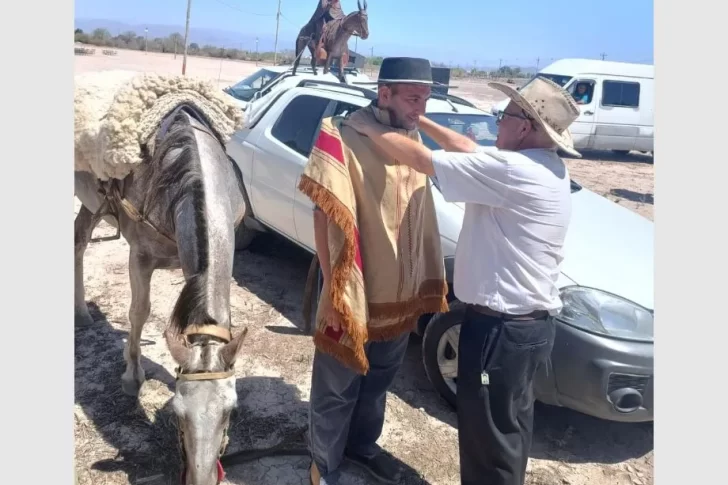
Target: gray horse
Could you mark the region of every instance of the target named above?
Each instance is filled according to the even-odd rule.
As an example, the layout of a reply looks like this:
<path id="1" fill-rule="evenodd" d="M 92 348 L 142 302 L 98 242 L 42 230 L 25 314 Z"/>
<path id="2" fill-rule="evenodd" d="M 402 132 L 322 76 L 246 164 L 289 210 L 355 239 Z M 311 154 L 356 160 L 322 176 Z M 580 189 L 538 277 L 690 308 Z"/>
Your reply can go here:
<path id="1" fill-rule="evenodd" d="M 75 194 L 83 203 L 75 221 L 75 320 L 77 326 L 93 323 L 85 302 L 83 278 L 83 256 L 94 227 L 106 213 L 116 214 L 121 233 L 130 246 L 129 271 L 132 295 L 129 316 L 131 326 L 125 351 L 126 370 L 122 376 L 122 389 L 127 394 L 137 396 L 146 376 L 140 362 L 140 339 L 143 327 L 150 313 L 150 281 L 155 268 L 181 268 L 186 281 L 173 310 L 165 336 L 171 355 L 179 366 L 178 379 L 172 406 L 178 418 L 186 468 L 184 480 L 185 485 L 211 485 L 219 482 L 218 459 L 226 443 L 230 413 L 237 403 L 233 366 L 240 352 L 246 331 L 233 338 L 230 332 L 230 291 L 236 230 L 242 219 L 246 208 L 241 188 L 242 181 L 240 173 L 226 153 L 218 137 L 187 108 L 168 114 L 168 127 L 157 143 L 154 154 L 146 154 L 144 163 L 123 181 L 122 197 L 104 197 L 102 184 L 90 173 L 75 172 Z M 122 198 L 138 211 L 130 213 L 119 206 Z M 115 225 L 115 219 L 106 215 L 106 220 Z"/>

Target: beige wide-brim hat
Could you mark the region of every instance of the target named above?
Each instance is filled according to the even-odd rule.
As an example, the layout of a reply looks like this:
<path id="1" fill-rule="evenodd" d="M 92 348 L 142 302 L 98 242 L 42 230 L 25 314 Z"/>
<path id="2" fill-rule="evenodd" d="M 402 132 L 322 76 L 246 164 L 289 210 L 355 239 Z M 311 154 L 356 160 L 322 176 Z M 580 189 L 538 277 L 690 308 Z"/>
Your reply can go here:
<path id="1" fill-rule="evenodd" d="M 533 119 L 536 124 L 543 128 L 548 135 L 556 144 L 560 148 L 569 155 L 580 158 L 581 154 L 575 150 L 569 127 L 576 119 L 580 113 L 579 107 L 571 95 L 553 81 L 538 76 L 526 85 L 519 91 L 504 83 L 494 82 L 488 83 L 489 86 L 502 92 L 507 96 Z"/>

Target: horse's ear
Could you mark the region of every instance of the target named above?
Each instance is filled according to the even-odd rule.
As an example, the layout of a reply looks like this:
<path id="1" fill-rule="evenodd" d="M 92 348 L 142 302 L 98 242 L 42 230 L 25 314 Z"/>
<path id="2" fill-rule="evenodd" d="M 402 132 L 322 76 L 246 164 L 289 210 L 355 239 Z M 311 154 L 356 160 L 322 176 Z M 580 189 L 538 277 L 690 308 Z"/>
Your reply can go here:
<path id="1" fill-rule="evenodd" d="M 367 8 L 367 0 L 364 0 L 363 9 L 366 10 Z"/>
<path id="2" fill-rule="evenodd" d="M 164 332 L 164 336 L 173 359 L 181 366 L 187 363 L 190 357 L 191 353 L 190 349 L 183 342 L 179 337 L 172 335 L 168 329 Z"/>
<path id="3" fill-rule="evenodd" d="M 357 0 L 357 6 L 359 11 L 363 10 L 362 9 L 362 7 L 360 1 L 361 0 Z"/>
<path id="4" fill-rule="evenodd" d="M 242 345 L 248 332 L 248 327 L 245 327 L 239 334 L 232 339 L 232 341 L 225 345 L 220 352 L 221 359 L 224 363 L 226 368 L 233 366 L 242 349 Z"/>

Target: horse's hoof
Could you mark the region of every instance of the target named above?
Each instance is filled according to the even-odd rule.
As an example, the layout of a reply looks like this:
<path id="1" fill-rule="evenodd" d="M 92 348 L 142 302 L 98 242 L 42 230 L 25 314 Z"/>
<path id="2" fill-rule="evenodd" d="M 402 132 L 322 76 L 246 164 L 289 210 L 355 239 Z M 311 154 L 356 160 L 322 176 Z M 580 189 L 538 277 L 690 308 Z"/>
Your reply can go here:
<path id="1" fill-rule="evenodd" d="M 143 370 L 142 370 L 140 375 L 136 378 L 132 375 L 128 373 L 124 373 L 121 380 L 122 382 L 122 389 L 123 393 L 129 396 L 134 397 L 138 396 L 141 388 L 144 382 L 145 378 Z"/>
<path id="2" fill-rule="evenodd" d="M 74 317 L 75 323 L 75 327 L 80 328 L 86 327 L 91 325 L 95 322 L 93 318 L 90 314 L 87 309 L 84 308 L 83 310 L 76 310 Z"/>

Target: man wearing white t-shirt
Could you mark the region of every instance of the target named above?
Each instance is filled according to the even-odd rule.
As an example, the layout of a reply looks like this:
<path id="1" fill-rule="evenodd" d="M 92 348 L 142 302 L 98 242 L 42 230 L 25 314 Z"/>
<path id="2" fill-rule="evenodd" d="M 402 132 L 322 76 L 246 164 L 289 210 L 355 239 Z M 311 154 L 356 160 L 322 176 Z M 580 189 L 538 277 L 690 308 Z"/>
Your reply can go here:
<path id="1" fill-rule="evenodd" d="M 533 381 L 536 370 L 550 355 L 555 334 L 551 315 L 558 313 L 562 305 L 556 283 L 563 254 L 563 246 L 571 214 L 570 180 L 566 166 L 557 153 L 558 148 L 578 158 L 568 128 L 579 114 L 578 106 L 569 94 L 553 82 L 538 77 L 519 91 L 498 82 L 489 85 L 505 93 L 512 101 L 498 117 L 499 130 L 495 147 L 481 147 L 472 140 L 422 117 L 419 127 L 444 150 L 432 151 L 400 135 L 351 122 L 350 126 L 371 138 L 378 147 L 401 163 L 435 178 L 446 201 L 465 203 L 465 214 L 456 252 L 454 274 L 454 294 L 467 308 L 459 339 L 457 393 L 461 479 L 462 484 L 523 485 L 532 436 L 533 408 Z"/>

